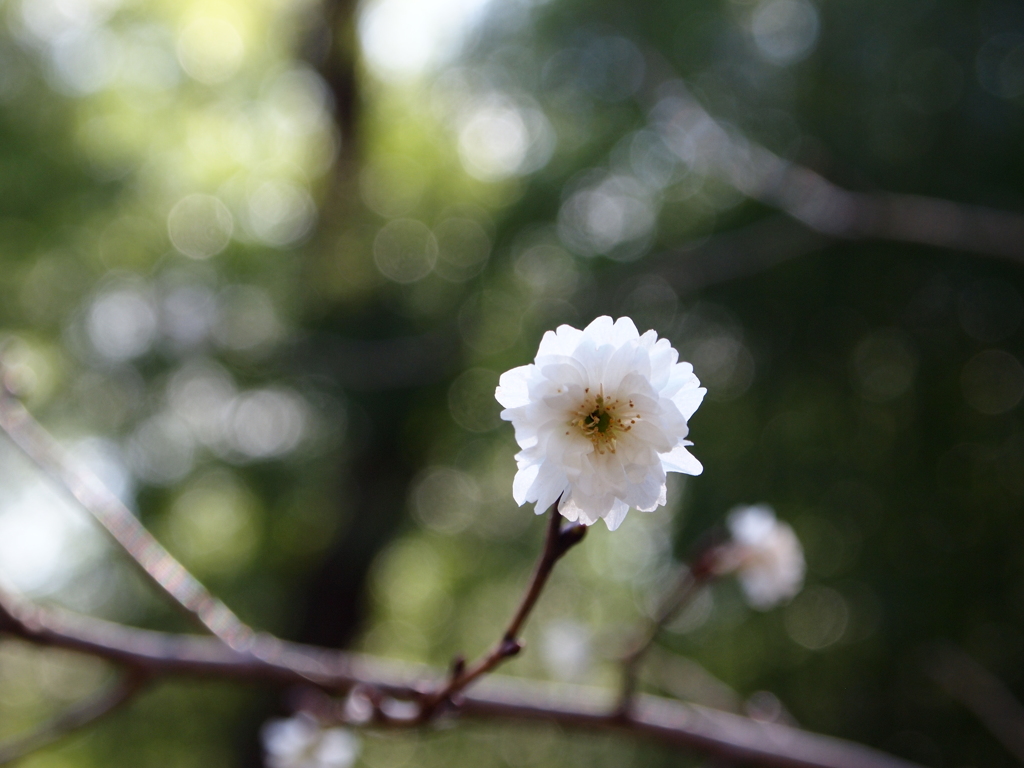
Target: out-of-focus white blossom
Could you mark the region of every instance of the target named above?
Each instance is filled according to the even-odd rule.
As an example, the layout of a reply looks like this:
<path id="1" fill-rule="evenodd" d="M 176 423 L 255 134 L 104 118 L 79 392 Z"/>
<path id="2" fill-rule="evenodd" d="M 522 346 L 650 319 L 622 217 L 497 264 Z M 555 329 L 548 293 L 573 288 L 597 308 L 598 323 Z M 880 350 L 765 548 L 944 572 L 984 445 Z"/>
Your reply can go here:
<path id="1" fill-rule="evenodd" d="M 293 717 L 268 721 L 263 727 L 261 733 L 267 768 L 350 768 L 355 762 L 359 752 L 359 739 L 346 728 L 322 728 L 315 719 L 303 713 Z"/>
<path id="2" fill-rule="evenodd" d="M 562 681 L 583 682 L 593 663 L 593 638 L 589 627 L 571 619 L 561 619 L 549 623 L 543 628 L 541 648 L 543 664 L 552 678 Z"/>
<path id="3" fill-rule="evenodd" d="M 706 395 L 689 363 L 678 363 L 678 352 L 652 329 L 641 336 L 631 319 L 600 316 L 581 331 L 566 324 L 544 334 L 534 363 L 507 371 L 500 378 L 495 397 L 505 407 L 500 416 L 513 424 L 521 450 L 516 456 L 518 471 L 513 484 L 513 496 L 519 505 L 534 501 L 539 515 L 560 498 L 559 511 L 568 519 L 590 525 L 602 517 L 611 531 L 619 526 L 631 506 L 648 512 L 666 503 L 666 473 L 670 471 L 698 475 L 703 466 L 687 451 L 688 420 Z"/>
<path id="4" fill-rule="evenodd" d="M 749 603 L 757 609 L 765 610 L 796 595 L 802 587 L 805 570 L 805 562 L 801 544 L 791 526 L 778 520 L 773 509 L 768 504 L 734 508 L 726 520 L 733 539 L 720 556 L 717 569 L 720 573 L 735 571 Z"/>

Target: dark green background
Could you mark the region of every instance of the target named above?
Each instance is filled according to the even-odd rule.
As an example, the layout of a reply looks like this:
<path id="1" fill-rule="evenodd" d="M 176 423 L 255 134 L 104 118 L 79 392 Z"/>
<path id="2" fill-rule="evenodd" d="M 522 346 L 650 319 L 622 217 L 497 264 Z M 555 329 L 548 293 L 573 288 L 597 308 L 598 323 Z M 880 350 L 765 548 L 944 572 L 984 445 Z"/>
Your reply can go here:
<path id="1" fill-rule="evenodd" d="M 234 5 L 247 51 L 231 78 L 204 84 L 179 71 L 173 47 L 193 10 L 137 1 L 98 15 L 96 23 L 127 40 L 145 25 L 169 54 L 176 81 L 162 90 L 133 86 L 123 74 L 86 93 L 70 93 L 53 65 L 57 44 L 24 31 L 25 5 L 6 0 L 0 59 L 0 340 L 31 370 L 26 402 L 62 439 L 103 436 L 130 467 L 134 430 L 164 409 L 168 378 L 192 360 L 216 361 L 244 389 L 283 386 L 307 403 L 307 436 L 293 452 L 268 460 L 197 447 L 192 470 L 166 485 L 136 481 L 135 504 L 152 530 L 248 621 L 294 639 L 445 665 L 456 652 L 479 653 L 496 637 L 537 551 L 543 523 L 511 501 L 514 443 L 489 394 L 500 371 L 531 361 L 544 329 L 624 313 L 672 340 L 710 390 L 690 426 L 704 475 L 670 487 L 670 514 L 632 514 L 613 536 L 598 528 L 560 570 L 510 672 L 547 677 L 543 651 L 552 626 L 588 639 L 590 653 L 574 680 L 613 685 L 615 658 L 643 610 L 668 582 L 667 533 L 679 558 L 735 504 L 769 502 L 801 535 L 809 564 L 806 591 L 789 606 L 761 614 L 744 607 L 734 584 L 717 585 L 703 615 L 665 635 L 662 650 L 696 662 L 734 691 L 737 706 L 759 691 L 772 691 L 802 727 L 855 739 L 933 766 L 1009 766 L 1012 756 L 930 677 L 938 644 L 952 642 L 1022 694 L 1024 444 L 1020 413 L 1024 270 L 1008 258 L 883 240 L 829 241 L 697 170 L 652 195 L 657 226 L 626 260 L 576 253 L 557 237 L 559 210 L 585 171 L 616 169 L 666 83 L 679 79 L 714 118 L 744 137 L 851 190 L 922 195 L 1021 212 L 1024 129 L 1024 9 L 1012 2 L 820 0 L 816 43 L 803 56 L 782 64 L 765 57 L 750 29 L 766 3 L 697 1 L 500 3 L 488 8 L 456 58 L 411 82 L 381 80 L 357 52 L 357 12 L 346 5 Z M 258 725 L 288 708 L 273 691 L 168 683 L 93 730 L 26 762 L 29 766 L 259 765 Z M 235 284 L 257 286 L 273 303 L 282 332 L 254 353 L 205 340 L 177 346 L 159 335 L 142 354 L 117 362 L 95 355 L 82 331 L 94 297 L 123 284 L 163 297 L 177 281 L 218 293 Z M 608 739 L 543 730 L 469 727 L 435 734 L 364 737 L 367 766 L 670 765 L 701 761 Z M 241 235 L 207 262 L 182 257 L 167 237 L 166 216 L 176 200 L 194 191 L 222 195 L 232 178 L 266 172 L 308 189 L 318 209 L 314 230 L 282 246 Z M 491 182 L 471 178 L 458 160 L 460 114 L 492 94 L 544 113 L 557 140 L 551 158 L 533 173 Z M 389 280 L 374 266 L 374 239 L 390 216 L 436 225 L 453 214 L 479 222 L 493 246 L 480 274 L 455 283 L 433 273 L 405 285 Z M 2 642 L 0 652 L 0 732 L 25 729 L 79 690 L 58 681 L 103 679 L 76 659 Z M 331 107 L 313 132 L 280 134 L 256 119 L 274 73 L 293 66 L 321 73 Z M 145 626 L 182 630 L 179 620 L 106 557 L 83 566 L 97 584 L 88 609 Z M 242 501 L 247 535 L 181 514 L 183 494 L 213 486 Z M 250 116 L 249 134 L 266 143 L 250 166 L 229 158 L 239 139 L 228 131 L 215 152 L 197 150 L 219 117 Z M 67 585 L 35 596 L 81 607 Z M 332 140 L 341 143 L 333 164 L 309 160 Z M 392 169 L 376 199 L 367 190 L 381 167 Z M 722 703 L 707 685 L 685 690 L 707 703 Z M 188 535 L 230 538 L 199 546 Z"/>

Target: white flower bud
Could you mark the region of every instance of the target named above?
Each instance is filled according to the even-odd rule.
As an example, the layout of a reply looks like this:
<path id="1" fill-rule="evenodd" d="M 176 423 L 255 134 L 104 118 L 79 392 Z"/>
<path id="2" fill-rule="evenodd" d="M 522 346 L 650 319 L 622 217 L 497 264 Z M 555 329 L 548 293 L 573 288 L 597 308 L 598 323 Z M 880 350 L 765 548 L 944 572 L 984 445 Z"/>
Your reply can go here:
<path id="1" fill-rule="evenodd" d="M 262 728 L 261 735 L 266 757 L 267 768 L 350 768 L 355 763 L 359 750 L 359 739 L 346 728 L 324 728 L 308 714 L 301 713 L 293 717 L 268 721 Z"/>
<path id="2" fill-rule="evenodd" d="M 773 509 L 768 504 L 733 508 L 726 521 L 733 538 L 721 554 L 716 570 L 721 573 L 735 571 L 748 602 L 757 609 L 765 610 L 796 595 L 802 587 L 805 570 L 805 563 L 801 544 L 791 526 L 778 520 Z"/>

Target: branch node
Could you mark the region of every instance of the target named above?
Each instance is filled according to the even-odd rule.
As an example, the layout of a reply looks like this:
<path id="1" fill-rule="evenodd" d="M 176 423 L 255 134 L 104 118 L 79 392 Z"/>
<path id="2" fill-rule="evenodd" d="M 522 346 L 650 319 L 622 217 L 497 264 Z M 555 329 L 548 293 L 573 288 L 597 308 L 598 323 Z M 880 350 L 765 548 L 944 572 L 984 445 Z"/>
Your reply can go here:
<path id="1" fill-rule="evenodd" d="M 457 655 L 453 660 L 449 674 L 449 680 L 452 681 L 457 680 L 463 673 L 465 671 L 466 663 L 465 657 L 461 655 Z"/>
<path id="2" fill-rule="evenodd" d="M 582 541 L 588 529 L 586 525 L 579 523 L 574 523 L 559 531 L 557 542 L 558 548 L 558 557 L 562 556 L 570 549 L 577 544 Z"/>
<path id="3" fill-rule="evenodd" d="M 504 658 L 509 658 L 518 655 L 523 647 L 523 643 L 515 638 L 509 637 L 505 637 L 502 642 L 499 649 L 499 654 Z"/>

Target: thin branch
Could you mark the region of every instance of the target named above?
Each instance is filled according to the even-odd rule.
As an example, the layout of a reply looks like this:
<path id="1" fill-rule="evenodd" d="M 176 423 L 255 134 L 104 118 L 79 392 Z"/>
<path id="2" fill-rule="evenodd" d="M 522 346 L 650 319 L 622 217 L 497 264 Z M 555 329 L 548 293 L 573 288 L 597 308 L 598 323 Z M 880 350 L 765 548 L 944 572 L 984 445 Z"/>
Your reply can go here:
<path id="1" fill-rule="evenodd" d="M 45 609 L 0 591 L 0 632 L 19 637 L 37 645 L 64 648 L 133 668 L 141 669 L 151 676 L 173 677 L 177 676 L 221 678 L 278 684 L 314 683 L 330 690 L 345 690 L 365 677 L 347 669 L 348 657 L 326 650 L 293 645 L 263 633 L 257 634 L 248 649 L 234 649 L 219 640 L 189 635 L 147 631 L 53 609 Z M 383 675 L 382 684 L 387 684 L 387 674 L 371 666 L 364 679 L 376 680 Z"/>
<path id="2" fill-rule="evenodd" d="M 718 551 L 717 547 L 711 547 L 696 557 L 693 567 L 682 566 L 675 585 L 664 600 L 659 610 L 631 651 L 622 659 L 622 688 L 618 707 L 620 712 L 627 712 L 631 706 L 636 691 L 638 670 L 640 663 L 651 647 L 664 626 L 696 597 L 700 590 L 714 575 L 714 566 Z"/>
<path id="3" fill-rule="evenodd" d="M 804 237 L 770 221 L 747 228 L 751 235 L 760 229 L 777 230 L 777 238 L 759 240 L 746 237 L 714 236 L 706 245 L 698 243 L 690 249 L 673 251 L 683 262 L 675 273 L 684 290 L 696 288 L 758 271 L 836 240 L 884 240 L 937 247 L 1022 262 L 1024 258 L 1024 214 L 920 195 L 881 192 L 855 192 L 841 187 L 810 168 L 789 160 L 750 140 L 729 123 L 714 118 L 688 91 L 681 80 L 670 80 L 651 92 L 650 124 L 671 151 L 698 173 L 720 180 L 747 197 L 779 211 L 810 230 Z M 717 258 L 723 250 L 731 256 L 735 240 L 746 241 L 753 253 L 738 252 L 737 258 Z"/>
<path id="4" fill-rule="evenodd" d="M 951 696 L 961 702 L 1002 745 L 1020 761 L 1024 764 L 1024 707 L 1001 681 L 961 649 L 950 643 L 943 643 L 935 648 L 929 656 L 927 663 L 927 670 L 931 677 Z"/>
<path id="5" fill-rule="evenodd" d="M 640 738 L 691 748 L 716 757 L 791 768 L 908 768 L 910 764 L 859 745 L 654 697 L 636 697 L 628 712 L 617 711 L 606 690 L 562 687 L 555 696 L 547 685 L 488 677 L 481 692 L 466 692 L 464 688 L 520 649 L 518 635 L 539 597 L 556 562 L 583 536 L 587 528 L 575 524 L 563 529 L 557 509 L 552 510 L 544 549 L 527 592 L 499 645 L 472 668 L 458 664 L 440 691 L 422 681 L 438 678 L 435 670 L 284 642 L 267 634 L 254 635 L 157 543 L 118 499 L 93 477 L 72 469 L 56 442 L 8 392 L 0 391 L 0 427 L 39 465 L 72 493 L 107 529 L 151 578 L 218 635 L 218 639 L 145 631 L 38 607 L 0 592 L 0 631 L 42 646 L 60 647 L 115 662 L 147 677 L 200 677 L 279 685 L 314 684 L 330 692 L 365 691 L 374 700 L 372 725 L 414 727 L 441 710 L 439 706 L 459 694 L 458 716 L 486 720 L 544 720 L 579 729 L 614 730 Z M 72 723 L 103 715 L 103 706 L 97 705 L 73 714 Z M 225 611 L 232 621 L 220 624 Z"/>
<path id="6" fill-rule="evenodd" d="M 72 706 L 35 731 L 0 746 L 0 765 L 7 765 L 25 757 L 108 715 L 129 701 L 145 684 L 145 676 L 131 670 L 115 684 L 103 690 L 94 696 Z"/>
<path id="7" fill-rule="evenodd" d="M 913 764 L 857 744 L 776 724 L 760 723 L 744 717 L 653 696 L 637 696 L 627 715 L 615 713 L 615 693 L 604 689 L 540 683 L 492 675 L 462 694 L 457 717 L 485 721 L 546 721 L 574 730 L 614 731 L 633 738 L 686 748 L 717 758 L 783 768 L 915 768 Z M 0 593 L 0 630 L 39 645 L 66 648 L 141 670 L 150 678 L 205 678 L 288 687 L 313 681 L 327 691 L 347 691 L 358 687 L 399 702 L 418 702 L 431 689 L 423 682 L 438 679 L 437 669 L 277 641 L 275 657 L 234 650 L 211 638 L 146 631 L 19 602 Z M 381 723 L 407 727 L 419 723 L 417 718 Z"/>
<path id="8" fill-rule="evenodd" d="M 555 722 L 567 729 L 606 732 L 611 731 L 705 754 L 727 764 L 732 762 L 781 768 L 912 768 L 914 764 L 861 745 L 773 723 L 763 723 L 741 716 L 649 695 L 638 695 L 628 716 L 610 715 L 615 703 L 607 691 L 567 686 L 563 692 L 512 678 L 490 677 L 481 683 L 481 688 L 466 696 L 461 715 L 475 719 L 510 719 Z"/>
<path id="9" fill-rule="evenodd" d="M 91 514 L 147 577 L 199 624 L 234 649 L 245 647 L 252 641 L 254 634 L 225 604 L 213 595 L 151 535 L 119 498 L 88 470 L 75 465 L 54 437 L 45 430 L 3 384 L 4 372 L 0 365 L 0 427 L 12 442 L 80 505 Z"/>
<path id="10" fill-rule="evenodd" d="M 561 525 L 562 517 L 555 502 L 549 511 L 549 523 L 543 551 L 533 573 L 529 587 L 504 635 L 504 640 L 515 640 L 533 609 L 555 565 L 567 551 L 582 540 L 587 530 L 585 524 L 573 523 L 563 529 Z"/>
<path id="11" fill-rule="evenodd" d="M 723 711 L 739 714 L 744 713 L 744 699 L 730 686 L 721 680 L 692 658 L 678 655 L 658 647 L 653 647 L 648 653 L 648 669 L 654 670 L 654 674 L 646 677 L 647 681 L 663 693 L 675 698 Z"/>
<path id="12" fill-rule="evenodd" d="M 622 660 L 622 689 L 620 694 L 619 709 L 623 712 L 628 711 L 637 688 L 637 676 L 640 663 L 651 647 L 664 626 L 676 612 L 689 603 L 698 592 L 700 584 L 692 575 L 690 570 L 686 568 L 672 591 L 671 595 L 660 615 L 650 622 L 640 638 Z"/>
<path id="13" fill-rule="evenodd" d="M 1024 215 L 919 195 L 888 193 L 869 194 L 845 190 L 811 170 L 797 165 L 789 165 L 774 182 L 774 188 L 764 189 L 756 196 L 763 202 L 776 207 L 817 232 L 844 239 L 865 239 L 886 240 L 938 247 L 1017 261 L 1024 261 Z"/>
<path id="14" fill-rule="evenodd" d="M 709 287 L 760 273 L 786 261 L 819 251 L 836 242 L 836 238 L 811 230 L 804 225 L 782 214 L 772 214 L 742 227 L 721 232 L 649 257 L 647 261 L 650 271 L 663 276 L 679 294 L 692 294 Z M 618 286 L 631 275 L 627 266 L 617 266 L 608 270 L 611 276 L 608 285 Z"/>
<path id="15" fill-rule="evenodd" d="M 427 719 L 433 715 L 438 706 L 445 703 L 480 677 L 490 672 L 505 660 L 519 653 L 522 647 L 518 637 L 542 592 L 555 565 L 567 551 L 582 540 L 587 530 L 585 525 L 574 523 L 562 529 L 562 518 L 556 501 L 549 510 L 549 519 L 544 548 L 533 572 L 528 589 L 500 641 L 473 666 L 466 668 L 461 660 L 457 661 L 449 680 L 440 690 L 426 697 L 422 705 L 421 719 Z"/>

